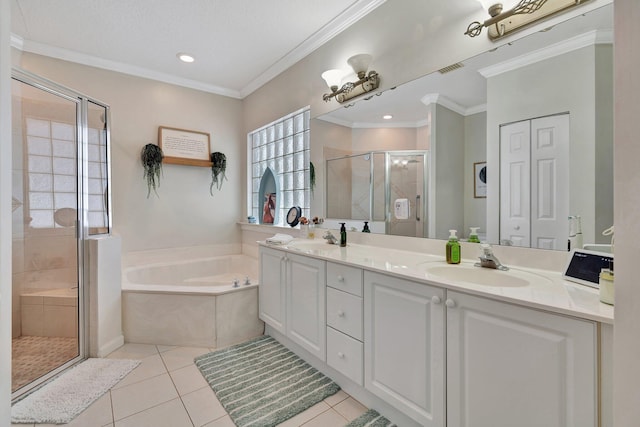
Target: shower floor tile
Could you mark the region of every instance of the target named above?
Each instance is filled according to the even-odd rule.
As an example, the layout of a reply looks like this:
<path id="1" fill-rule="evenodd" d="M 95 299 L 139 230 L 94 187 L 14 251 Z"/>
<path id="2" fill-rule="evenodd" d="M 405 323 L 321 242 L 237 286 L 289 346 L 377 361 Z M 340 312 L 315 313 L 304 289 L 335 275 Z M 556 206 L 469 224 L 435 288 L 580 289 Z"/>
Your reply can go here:
<path id="1" fill-rule="evenodd" d="M 68 361 L 78 355 L 78 342 L 77 338 L 69 337 L 55 337 L 21 336 L 12 340 L 12 392 L 47 373 Z"/>

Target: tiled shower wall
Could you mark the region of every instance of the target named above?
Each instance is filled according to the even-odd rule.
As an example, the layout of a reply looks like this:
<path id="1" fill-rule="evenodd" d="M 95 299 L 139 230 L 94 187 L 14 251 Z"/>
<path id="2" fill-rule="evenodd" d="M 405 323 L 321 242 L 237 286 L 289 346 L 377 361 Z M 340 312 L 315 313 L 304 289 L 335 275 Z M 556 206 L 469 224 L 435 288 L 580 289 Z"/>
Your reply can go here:
<path id="1" fill-rule="evenodd" d="M 16 338 L 22 335 L 20 295 L 51 289 L 71 288 L 78 286 L 77 269 L 77 249 L 74 228 L 61 229 L 43 229 L 26 231 L 27 236 L 22 240 L 15 236 L 13 240 L 13 282 L 12 315 L 12 336 Z M 14 212 L 14 216 L 23 210 L 18 209 Z"/>

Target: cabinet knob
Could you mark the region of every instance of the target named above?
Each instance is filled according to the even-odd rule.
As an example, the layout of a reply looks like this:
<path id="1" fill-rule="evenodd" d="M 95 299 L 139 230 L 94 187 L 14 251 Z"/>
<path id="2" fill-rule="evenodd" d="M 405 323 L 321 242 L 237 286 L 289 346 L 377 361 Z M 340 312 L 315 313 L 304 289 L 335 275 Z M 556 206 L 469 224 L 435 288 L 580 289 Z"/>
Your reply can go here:
<path id="1" fill-rule="evenodd" d="M 338 275 L 337 278 L 338 281 L 340 282 L 344 282 L 345 279 L 344 278 L 342 275 Z"/>
<path id="2" fill-rule="evenodd" d="M 338 310 L 337 314 L 339 318 L 340 317 L 344 317 L 345 316 L 345 312 L 342 310 Z"/>
<path id="3" fill-rule="evenodd" d="M 521 227 L 517 225 L 513 228 L 516 230 L 519 230 L 520 228 Z"/>
<path id="4" fill-rule="evenodd" d="M 440 304 L 442 302 L 440 297 L 436 295 L 437 296 L 433 296 L 431 299 L 432 304 Z"/>
<path id="5" fill-rule="evenodd" d="M 343 359 L 345 358 L 345 354 L 341 352 L 338 352 L 337 354 L 339 358 Z"/>
<path id="6" fill-rule="evenodd" d="M 455 301 L 451 299 L 448 299 L 445 301 L 445 305 L 449 308 L 454 308 L 456 305 Z"/>

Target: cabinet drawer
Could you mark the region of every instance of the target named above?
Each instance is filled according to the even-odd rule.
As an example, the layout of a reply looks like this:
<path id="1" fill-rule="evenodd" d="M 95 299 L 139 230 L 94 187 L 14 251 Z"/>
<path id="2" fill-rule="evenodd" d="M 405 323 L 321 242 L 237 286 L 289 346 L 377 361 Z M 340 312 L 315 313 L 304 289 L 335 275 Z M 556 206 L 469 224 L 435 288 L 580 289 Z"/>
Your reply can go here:
<path id="1" fill-rule="evenodd" d="M 363 331 L 363 315 L 362 298 L 342 291 L 331 288 L 327 288 L 327 325 L 356 339 L 362 341 Z"/>
<path id="2" fill-rule="evenodd" d="M 363 343 L 331 328 L 327 327 L 327 364 L 358 384 L 363 386 Z"/>
<path id="3" fill-rule="evenodd" d="M 327 265 L 327 286 L 341 290 L 361 297 L 363 293 L 363 287 L 362 282 L 363 274 L 361 269 L 328 262 Z"/>

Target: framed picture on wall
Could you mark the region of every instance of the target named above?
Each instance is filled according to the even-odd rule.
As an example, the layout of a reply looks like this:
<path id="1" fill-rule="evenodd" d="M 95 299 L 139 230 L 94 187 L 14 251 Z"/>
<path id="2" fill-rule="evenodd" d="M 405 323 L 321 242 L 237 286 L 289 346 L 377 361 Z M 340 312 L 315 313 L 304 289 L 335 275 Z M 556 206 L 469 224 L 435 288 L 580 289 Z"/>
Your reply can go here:
<path id="1" fill-rule="evenodd" d="M 475 162 L 474 165 L 474 198 L 486 198 L 487 178 L 486 173 L 486 162 Z"/>

